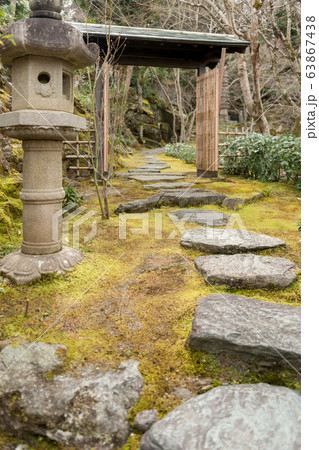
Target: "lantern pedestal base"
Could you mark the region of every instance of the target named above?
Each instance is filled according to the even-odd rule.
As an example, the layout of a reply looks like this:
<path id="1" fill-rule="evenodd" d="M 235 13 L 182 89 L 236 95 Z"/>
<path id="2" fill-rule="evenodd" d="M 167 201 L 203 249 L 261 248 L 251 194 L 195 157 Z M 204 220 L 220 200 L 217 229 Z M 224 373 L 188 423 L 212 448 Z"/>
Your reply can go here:
<path id="1" fill-rule="evenodd" d="M 33 280 L 40 278 L 44 274 L 52 273 L 63 274 L 79 263 L 83 261 L 83 255 L 79 250 L 68 247 L 63 247 L 61 251 L 55 253 L 43 255 L 31 255 L 22 253 L 20 249 L 7 255 L 0 260 L 0 273 L 12 280 L 18 285 L 30 283 Z"/>

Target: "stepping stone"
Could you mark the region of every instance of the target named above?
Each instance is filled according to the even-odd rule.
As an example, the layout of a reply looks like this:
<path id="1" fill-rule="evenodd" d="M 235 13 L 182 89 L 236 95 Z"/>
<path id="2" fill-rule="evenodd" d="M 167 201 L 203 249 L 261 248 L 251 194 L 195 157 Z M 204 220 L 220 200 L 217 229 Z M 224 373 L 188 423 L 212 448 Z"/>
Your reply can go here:
<path id="1" fill-rule="evenodd" d="M 152 196 L 146 199 L 142 199 L 129 202 L 128 202 L 124 204 L 120 204 L 115 210 L 115 214 L 126 213 L 140 213 L 149 211 L 152 209 L 156 208 L 162 195 L 163 194 L 159 193 L 157 194 Z"/>
<path id="2" fill-rule="evenodd" d="M 131 173 L 139 173 L 137 174 L 144 173 L 160 173 L 160 169 L 149 168 L 145 169 L 138 168 L 136 169 L 129 169 L 128 172 Z"/>
<path id="3" fill-rule="evenodd" d="M 154 424 L 143 436 L 140 445 L 140 450 L 214 450 L 218 449 L 247 450 L 259 450 L 280 449 L 299 450 L 301 445 L 301 426 L 300 422 L 301 408 L 300 394 L 285 387 L 261 384 L 243 384 L 217 387 L 206 393 L 189 400 L 176 408 L 162 419 Z"/>
<path id="4" fill-rule="evenodd" d="M 138 167 L 138 168 L 143 169 L 147 169 L 152 168 L 161 170 L 163 169 L 167 169 L 171 167 L 165 163 L 161 163 L 157 162 L 158 163 L 148 163 L 144 165 Z"/>
<path id="5" fill-rule="evenodd" d="M 151 174 L 145 175 L 147 174 L 142 174 L 140 175 L 132 175 L 128 178 L 144 183 L 146 182 L 165 181 L 177 181 L 183 179 L 187 178 L 186 177 L 185 175 L 163 174 L 155 174 L 152 176 Z"/>
<path id="6" fill-rule="evenodd" d="M 194 205 L 221 204 L 226 196 L 223 194 L 216 193 L 212 191 L 197 189 L 188 188 L 188 189 L 177 190 L 171 191 L 165 191 L 165 195 L 161 199 L 161 204 L 167 206 L 174 206 L 185 207 Z"/>
<path id="7" fill-rule="evenodd" d="M 152 158 L 152 159 L 147 161 L 145 164 L 145 165 L 149 165 L 153 164 L 158 165 L 167 165 L 167 163 L 165 162 L 163 162 L 157 159 L 154 158 L 156 157 L 146 157 L 148 158 Z"/>
<path id="8" fill-rule="evenodd" d="M 287 245 L 286 243 L 280 239 L 261 234 L 254 233 L 244 230 L 227 229 L 221 230 L 203 229 L 199 228 L 192 230 L 188 230 L 182 237 L 180 242 L 182 246 L 199 250 L 210 253 L 232 254 L 240 252 L 257 251 L 265 249 L 274 248 Z M 205 224 L 204 220 L 202 223 Z"/>
<path id="9" fill-rule="evenodd" d="M 177 190 L 164 190 L 159 193 L 152 196 L 147 199 L 138 200 L 121 204 L 114 210 L 115 214 L 126 212 L 126 213 L 145 212 L 157 207 L 166 206 L 175 206 L 184 207 L 189 205 L 210 204 L 220 204 L 225 197 L 223 194 L 219 194 L 209 191 L 205 191 L 198 189 L 192 189 Z"/>
<path id="10" fill-rule="evenodd" d="M 175 189 L 186 188 L 192 186 L 192 184 L 190 183 L 185 182 L 175 183 L 170 183 L 166 182 L 168 183 L 156 183 L 148 185 L 144 185 L 143 188 L 147 190 L 164 189 Z"/>
<path id="11" fill-rule="evenodd" d="M 219 212 L 207 210 L 195 209 L 183 209 L 175 211 L 168 214 L 174 219 L 178 221 L 190 222 L 194 223 L 198 223 L 206 226 L 215 227 L 225 226 L 228 222 L 231 217 Z M 196 229 L 191 231 L 197 231 Z"/>
<path id="12" fill-rule="evenodd" d="M 212 295 L 200 300 L 196 310 L 189 341 L 190 345 L 195 349 L 211 353 L 226 353 L 238 356 L 245 360 L 256 361 L 267 365 L 278 364 L 284 367 L 292 369 L 291 365 L 300 371 L 301 363 L 301 308 L 266 302 L 261 300 L 234 295 L 221 294 L 219 295 Z"/>
<path id="13" fill-rule="evenodd" d="M 132 173 L 124 172 L 115 172 L 115 177 L 120 178 L 125 178 L 130 179 L 132 175 Z"/>
<path id="14" fill-rule="evenodd" d="M 296 265 L 287 259 L 279 257 L 262 256 L 251 254 L 237 254 L 233 255 L 218 255 L 200 256 L 195 259 L 195 265 L 197 269 L 210 284 L 223 285 L 230 287 L 249 289 L 259 288 L 263 289 L 279 288 L 283 289 L 292 284 L 296 279 L 296 274 L 292 271 L 297 269 Z"/>

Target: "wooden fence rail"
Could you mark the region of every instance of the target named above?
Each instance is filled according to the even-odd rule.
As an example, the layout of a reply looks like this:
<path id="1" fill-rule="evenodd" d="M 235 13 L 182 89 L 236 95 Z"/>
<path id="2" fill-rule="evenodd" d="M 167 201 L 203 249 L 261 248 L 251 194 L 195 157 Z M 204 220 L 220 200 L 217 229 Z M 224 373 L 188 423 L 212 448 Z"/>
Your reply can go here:
<path id="1" fill-rule="evenodd" d="M 95 141 L 89 140 L 90 139 L 84 140 L 64 141 L 63 144 L 63 151 L 65 154 L 64 158 L 68 160 L 73 164 L 68 167 L 68 169 L 75 170 L 77 176 L 81 176 L 81 171 L 85 170 L 91 173 L 93 169 L 92 167 L 91 158 L 89 151 L 89 146 L 90 144 L 94 150 Z"/>
<path id="2" fill-rule="evenodd" d="M 219 131 L 219 135 L 222 136 L 226 136 L 226 142 L 223 142 L 219 143 L 219 148 L 223 148 L 224 152 L 223 153 L 219 152 L 219 158 L 227 158 L 231 157 L 236 159 L 235 162 L 235 168 L 237 165 L 237 158 L 245 158 L 246 156 L 247 155 L 239 154 L 231 155 L 227 154 L 227 150 L 229 146 L 229 137 L 246 136 L 248 135 L 248 128 L 246 127 L 237 127 L 234 129 L 229 130 L 228 126 L 225 131 Z M 222 165 L 219 165 L 220 170 L 226 167 Z"/>

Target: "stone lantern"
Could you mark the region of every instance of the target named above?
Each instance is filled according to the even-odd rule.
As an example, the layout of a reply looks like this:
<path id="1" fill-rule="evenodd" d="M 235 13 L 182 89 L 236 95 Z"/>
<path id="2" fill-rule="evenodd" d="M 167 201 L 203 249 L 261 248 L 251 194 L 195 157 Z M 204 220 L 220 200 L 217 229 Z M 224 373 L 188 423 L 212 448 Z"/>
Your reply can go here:
<path id="1" fill-rule="evenodd" d="M 0 51 L 3 64 L 11 66 L 12 76 L 12 111 L 0 115 L 0 132 L 23 141 L 24 158 L 23 163 L 23 188 L 20 194 L 23 204 L 23 241 L 20 249 L 5 256 L 0 262 L 0 272 L 12 279 L 18 284 L 27 283 L 45 273 L 62 273 L 82 261 L 83 257 L 80 251 L 62 245 L 61 229 L 62 225 L 62 201 L 64 197 L 64 191 L 62 187 L 62 141 L 74 139 L 79 131 L 86 129 L 86 119 L 73 114 L 73 75 L 75 70 L 92 64 L 98 59 L 99 49 L 96 44 L 85 44 L 81 32 L 61 20 L 62 0 L 30 0 L 30 18 L 13 23 L 4 33 L 12 35 L 15 45 L 6 39 Z"/>

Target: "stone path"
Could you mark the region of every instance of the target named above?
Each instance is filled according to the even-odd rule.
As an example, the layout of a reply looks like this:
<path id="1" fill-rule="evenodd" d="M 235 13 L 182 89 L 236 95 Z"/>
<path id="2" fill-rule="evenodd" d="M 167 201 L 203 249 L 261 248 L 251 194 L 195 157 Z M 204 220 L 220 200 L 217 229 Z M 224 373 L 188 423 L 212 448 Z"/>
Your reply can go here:
<path id="1" fill-rule="evenodd" d="M 146 431 L 140 443 L 140 450 L 184 450 L 226 448 L 250 450 L 276 448 L 300 449 L 300 394 L 287 388 L 262 384 L 249 385 L 238 385 L 215 388 L 205 394 L 192 398 L 158 421 L 156 411 L 141 413 L 142 424 L 138 429 Z M 246 360 L 269 366 L 278 365 L 286 368 L 300 370 L 301 361 L 300 338 L 300 308 L 283 305 L 235 295 L 220 294 L 209 296 L 199 301 L 192 326 L 189 343 L 194 349 L 210 353 L 223 353 L 238 356 Z M 168 213 L 174 220 L 197 223 L 206 227 L 187 231 L 181 239 L 181 246 L 214 254 L 195 258 L 195 266 L 207 282 L 232 288 L 258 289 L 285 288 L 296 280 L 296 265 L 284 258 L 241 253 L 281 247 L 287 245 L 283 240 L 260 234 L 232 229 L 216 229 L 212 227 L 225 227 L 231 218 L 225 214 L 211 210 L 191 209 L 181 209 Z M 163 206 L 177 206 L 184 208 L 193 205 L 217 204 L 235 210 L 244 205 L 261 199 L 264 194 L 257 194 L 248 199 L 230 198 L 222 194 L 191 188 L 189 183 L 171 183 L 185 176 L 181 174 L 156 173 L 152 170 L 164 170 L 165 163 L 160 165 L 151 154 L 147 163 L 129 171 L 129 178 L 143 182 L 168 180 L 169 182 L 145 185 L 144 189 L 159 189 L 160 192 L 148 198 L 119 205 L 115 213 L 143 212 Z"/>
<path id="2" fill-rule="evenodd" d="M 233 288 L 253 289 L 256 288 L 267 289 L 278 288 L 283 289 L 291 285 L 296 279 L 296 274 L 292 271 L 297 269 L 294 263 L 284 258 L 277 257 L 263 256 L 251 254 L 244 254 L 226 255 L 218 255 L 200 256 L 195 259 L 195 266 L 209 284 L 224 285 Z"/>
<path id="3" fill-rule="evenodd" d="M 275 248 L 286 245 L 286 243 L 280 239 L 274 238 L 266 235 L 254 233 L 245 230 L 227 229 L 223 230 L 199 229 L 189 230 L 181 237 L 181 245 L 188 248 L 192 248 L 206 252 L 213 253 L 231 254 L 240 252 L 253 251 L 257 251 L 271 248 Z M 205 224 L 203 219 L 203 224 Z"/>
<path id="4" fill-rule="evenodd" d="M 268 365 L 275 364 L 291 369 L 290 363 L 299 370 L 301 365 L 301 344 L 300 340 L 301 312 L 300 308 L 266 302 L 261 300 L 234 295 L 221 294 L 212 295 L 200 300 L 196 310 L 189 342 L 194 349 L 214 353 L 227 353 L 235 355 L 240 355 L 243 359 L 260 362 Z"/>
<path id="5" fill-rule="evenodd" d="M 167 183 L 177 181 L 186 178 L 186 175 L 181 173 L 171 173 L 169 172 L 161 173 L 161 169 L 162 170 L 171 168 L 167 163 L 159 161 L 157 157 L 152 155 L 144 157 L 148 159 L 146 163 L 139 166 L 137 168 L 129 169 L 128 172 L 120 172 L 116 173 L 116 177 L 126 178 L 141 182 L 143 183 L 148 182 L 159 182 L 163 181 Z"/>
<path id="6" fill-rule="evenodd" d="M 143 436 L 140 445 L 140 450 L 213 450 L 217 449 L 246 450 L 275 450 L 280 449 L 299 450 L 301 445 L 300 424 L 300 394 L 285 387 L 273 386 L 265 384 L 252 384 L 217 387 L 206 393 L 189 400 L 176 408 L 165 417 L 153 425 Z"/>

